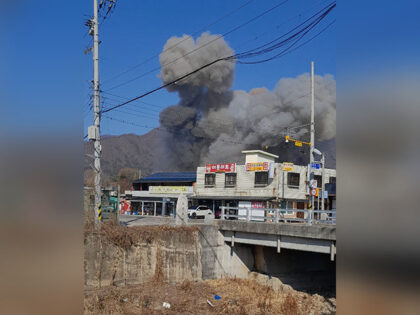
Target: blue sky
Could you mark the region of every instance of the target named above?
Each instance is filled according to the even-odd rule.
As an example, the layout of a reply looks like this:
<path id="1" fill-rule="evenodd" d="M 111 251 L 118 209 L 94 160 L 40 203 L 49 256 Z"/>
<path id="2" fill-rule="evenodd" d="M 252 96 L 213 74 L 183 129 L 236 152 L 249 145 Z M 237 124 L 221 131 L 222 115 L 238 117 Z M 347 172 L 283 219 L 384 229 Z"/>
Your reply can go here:
<path id="1" fill-rule="evenodd" d="M 0 64 L 2 71 L 0 75 L 0 91 L 3 101 L 11 105 L 2 109 L 2 115 L 13 117 L 6 123 L 11 125 L 15 123 L 28 127 L 41 124 L 46 129 L 77 127 L 85 133 L 92 120 L 92 114 L 87 105 L 90 93 L 89 82 L 92 78 L 92 56 L 83 52 L 92 42 L 84 23 L 92 14 L 92 1 L 16 1 L 4 12 L 0 22 L 1 35 L 7 47 L 0 52 Z M 167 39 L 175 35 L 192 34 L 244 4 L 250 0 L 232 1 L 155 1 L 151 0 L 137 1 L 127 1 L 117 0 L 117 6 L 111 15 L 100 26 L 100 77 L 102 90 L 115 95 L 105 94 L 104 104 L 117 104 L 119 100 L 136 96 L 161 84 L 156 71 L 130 83 L 117 88 L 112 88 L 159 66 L 158 56 L 151 58 L 160 53 Z M 233 89 L 247 90 L 263 86 L 272 89 L 281 77 L 294 77 L 309 70 L 310 61 L 314 60 L 317 74 L 335 74 L 336 52 L 335 24 L 323 34 L 305 46 L 282 58 L 267 63 L 255 65 L 237 65 Z M 228 35 L 225 39 L 237 53 L 271 40 L 304 20 L 299 15 L 307 16 L 330 2 L 326 1 L 293 0 L 288 2 L 254 22 Z M 153 127 L 158 126 L 158 113 L 162 108 L 178 103 L 178 95 L 163 90 L 142 99 L 151 105 L 136 103 L 130 107 L 137 116 L 113 112 L 115 118 Z M 235 13 L 206 29 L 213 34 L 222 34 L 268 9 L 281 1 L 260 1 L 254 0 Z M 102 119 L 102 134 L 146 133 L 149 129 Z M 113 77 L 149 58 L 150 61 L 117 78 Z M 11 115 L 18 109 L 30 115 Z M 327 19 L 332 20 L 337 16 L 334 10 Z"/>

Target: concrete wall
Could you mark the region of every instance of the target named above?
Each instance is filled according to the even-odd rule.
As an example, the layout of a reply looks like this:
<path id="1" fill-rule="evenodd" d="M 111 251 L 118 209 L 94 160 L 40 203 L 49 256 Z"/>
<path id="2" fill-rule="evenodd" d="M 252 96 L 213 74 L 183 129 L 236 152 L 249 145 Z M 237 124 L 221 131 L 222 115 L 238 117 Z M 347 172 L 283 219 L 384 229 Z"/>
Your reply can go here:
<path id="1" fill-rule="evenodd" d="M 201 256 L 199 244 L 196 231 L 189 233 L 182 232 L 178 233 L 171 231 L 158 232 L 154 239 L 146 238 L 126 248 L 117 245 L 106 237 L 95 234 L 89 234 L 85 236 L 85 287 L 93 287 L 115 285 L 121 285 L 140 284 L 151 280 L 154 278 L 170 283 L 174 283 L 185 280 L 202 280 Z"/>
<path id="2" fill-rule="evenodd" d="M 94 287 L 116 285 L 127 285 L 140 284 L 157 278 L 170 283 L 182 282 L 184 280 L 200 280 L 220 278 L 225 277 L 252 278 L 262 283 L 278 288 L 282 287 L 282 282 L 291 286 L 296 289 L 327 288 L 333 286 L 335 282 L 335 263 L 329 261 L 329 255 L 308 253 L 290 250 L 283 250 L 278 254 L 275 248 L 238 244 L 233 247 L 224 242 L 224 238 L 216 226 L 202 225 L 193 234 L 172 232 L 162 232 L 153 240 L 144 239 L 126 249 L 96 234 L 90 234 L 85 237 L 85 287 Z"/>

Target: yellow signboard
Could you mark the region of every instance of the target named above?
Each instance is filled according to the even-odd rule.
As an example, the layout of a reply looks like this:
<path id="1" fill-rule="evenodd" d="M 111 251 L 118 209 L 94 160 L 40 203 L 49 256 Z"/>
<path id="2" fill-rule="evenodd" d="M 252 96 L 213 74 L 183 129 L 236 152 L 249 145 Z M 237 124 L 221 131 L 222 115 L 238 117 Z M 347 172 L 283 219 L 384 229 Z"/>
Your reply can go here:
<path id="1" fill-rule="evenodd" d="M 295 141 L 295 146 L 303 147 L 302 146 L 302 142 L 298 141 Z"/>
<path id="2" fill-rule="evenodd" d="M 187 193 L 189 187 L 187 186 L 150 186 L 149 188 L 149 192 L 155 194 L 163 194 L 167 193 L 170 194 L 174 194 Z"/>
<path id="3" fill-rule="evenodd" d="M 246 166 L 246 170 L 249 171 L 268 171 L 269 167 L 268 162 L 258 162 L 254 163 L 247 163 Z"/>
<path id="4" fill-rule="evenodd" d="M 283 171 L 291 171 L 291 173 L 294 169 L 294 164 L 289 162 L 284 162 L 283 165 Z"/>

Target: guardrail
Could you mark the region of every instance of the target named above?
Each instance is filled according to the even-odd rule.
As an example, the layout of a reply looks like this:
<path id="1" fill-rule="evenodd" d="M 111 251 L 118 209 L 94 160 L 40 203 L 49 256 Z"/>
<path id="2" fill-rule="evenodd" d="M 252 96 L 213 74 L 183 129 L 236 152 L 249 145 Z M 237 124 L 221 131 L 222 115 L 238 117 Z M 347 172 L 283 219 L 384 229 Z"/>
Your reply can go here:
<path id="1" fill-rule="evenodd" d="M 336 224 L 336 210 L 320 210 L 298 209 L 289 209 L 267 208 L 230 207 L 222 206 L 221 209 L 221 220 L 237 220 L 261 222 L 284 223 L 306 223 L 307 225 L 318 224 Z"/>

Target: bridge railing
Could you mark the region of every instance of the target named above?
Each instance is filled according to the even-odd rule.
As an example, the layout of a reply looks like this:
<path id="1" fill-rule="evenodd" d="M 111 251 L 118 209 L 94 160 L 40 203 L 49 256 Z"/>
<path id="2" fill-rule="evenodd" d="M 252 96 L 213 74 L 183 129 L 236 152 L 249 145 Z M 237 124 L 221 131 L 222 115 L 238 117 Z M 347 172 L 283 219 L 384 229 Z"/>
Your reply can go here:
<path id="1" fill-rule="evenodd" d="M 221 209 L 221 220 L 236 220 L 262 222 L 283 223 L 303 223 L 308 225 L 317 224 L 336 224 L 336 210 L 320 210 L 298 209 L 289 209 L 267 208 L 230 207 L 222 206 Z"/>

